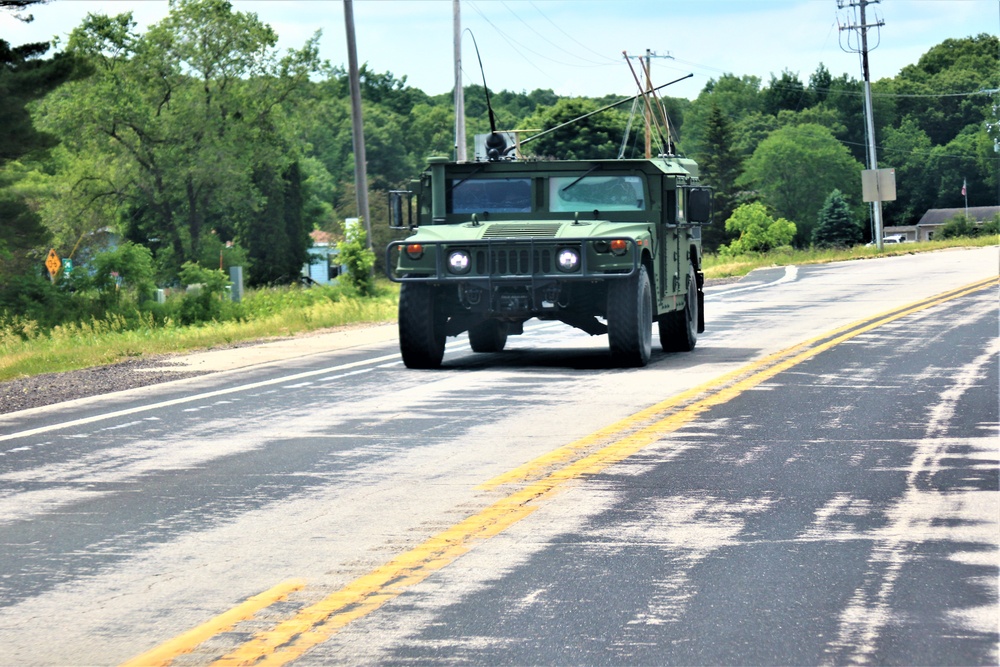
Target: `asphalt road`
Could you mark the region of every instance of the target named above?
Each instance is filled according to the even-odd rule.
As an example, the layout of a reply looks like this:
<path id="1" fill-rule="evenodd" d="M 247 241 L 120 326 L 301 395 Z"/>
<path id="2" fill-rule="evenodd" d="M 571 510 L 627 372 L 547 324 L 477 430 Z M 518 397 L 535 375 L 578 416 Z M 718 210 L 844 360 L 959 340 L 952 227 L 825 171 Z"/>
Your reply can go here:
<path id="1" fill-rule="evenodd" d="M 390 327 L 334 344 L 284 348 L 269 361 L 245 350 L 229 371 L 0 417 L 0 663 L 15 665 L 152 664 L 421 664 L 998 664 L 998 554 L 1000 546 L 997 247 L 764 272 L 708 293 L 708 329 L 692 354 L 655 354 L 648 369 L 612 369 L 603 337 L 592 338 L 557 324 L 536 323 L 499 355 L 474 355 L 461 340 L 450 340 L 443 370 L 423 373 L 401 367 Z"/>

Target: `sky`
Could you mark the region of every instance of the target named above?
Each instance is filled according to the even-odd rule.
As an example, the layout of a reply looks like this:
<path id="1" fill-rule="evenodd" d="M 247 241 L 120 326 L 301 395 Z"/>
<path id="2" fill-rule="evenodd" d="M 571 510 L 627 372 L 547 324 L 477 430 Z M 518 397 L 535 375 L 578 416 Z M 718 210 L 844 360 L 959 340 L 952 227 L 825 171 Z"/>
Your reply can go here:
<path id="1" fill-rule="evenodd" d="M 805 84 L 821 63 L 836 77 L 844 73 L 861 80 L 860 56 L 845 49 L 857 46 L 856 33 L 837 28 L 859 22 L 846 0 L 461 0 L 463 84 L 483 83 L 473 40 L 474 36 L 490 90 L 529 91 L 548 88 L 562 96 L 631 96 L 637 88 L 623 53 L 637 57 L 651 51 L 651 77 L 655 86 L 691 74 L 691 78 L 659 91 L 662 95 L 694 99 L 709 81 L 727 73 L 759 76 L 765 85 L 785 70 L 796 73 Z M 388 72 L 431 95 L 450 92 L 454 85 L 453 0 L 353 0 L 358 60 L 377 72 Z M 893 76 L 943 39 L 1000 33 L 1000 0 L 884 0 L 867 6 L 867 24 L 885 23 L 869 31 L 870 67 L 872 81 Z M 280 49 L 300 48 L 316 31 L 321 30 L 320 56 L 334 65 L 346 66 L 348 59 L 343 0 L 230 0 L 236 11 L 254 13 L 278 33 Z M 141 29 L 164 18 L 170 9 L 167 0 L 57 0 L 28 10 L 36 19 L 27 25 L 0 11 L 0 37 L 14 45 L 65 37 L 91 12 L 113 15 L 130 11 Z"/>

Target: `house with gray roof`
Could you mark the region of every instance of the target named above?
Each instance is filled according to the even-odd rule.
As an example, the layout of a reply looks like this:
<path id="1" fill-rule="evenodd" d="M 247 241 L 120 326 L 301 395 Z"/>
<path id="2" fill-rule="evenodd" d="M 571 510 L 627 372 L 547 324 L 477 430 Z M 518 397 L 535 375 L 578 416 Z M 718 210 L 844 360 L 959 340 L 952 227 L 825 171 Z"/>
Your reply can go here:
<path id="1" fill-rule="evenodd" d="M 991 220 L 1000 213 L 1000 206 L 978 206 L 980 207 L 958 208 L 928 209 L 916 225 L 904 226 L 886 226 L 883 230 L 883 236 L 899 234 L 903 235 L 907 242 L 931 240 L 934 236 L 935 231 L 956 216 L 968 214 L 970 221 L 974 224 L 980 225 Z"/>

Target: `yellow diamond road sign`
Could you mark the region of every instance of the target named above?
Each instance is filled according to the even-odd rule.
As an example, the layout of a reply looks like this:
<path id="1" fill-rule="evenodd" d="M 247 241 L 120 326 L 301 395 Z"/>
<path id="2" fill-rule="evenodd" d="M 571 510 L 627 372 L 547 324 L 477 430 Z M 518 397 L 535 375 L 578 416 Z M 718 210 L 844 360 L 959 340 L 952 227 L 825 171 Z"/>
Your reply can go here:
<path id="1" fill-rule="evenodd" d="M 54 249 L 51 249 L 47 257 L 45 264 L 50 274 L 54 276 L 58 271 L 62 263 Z"/>

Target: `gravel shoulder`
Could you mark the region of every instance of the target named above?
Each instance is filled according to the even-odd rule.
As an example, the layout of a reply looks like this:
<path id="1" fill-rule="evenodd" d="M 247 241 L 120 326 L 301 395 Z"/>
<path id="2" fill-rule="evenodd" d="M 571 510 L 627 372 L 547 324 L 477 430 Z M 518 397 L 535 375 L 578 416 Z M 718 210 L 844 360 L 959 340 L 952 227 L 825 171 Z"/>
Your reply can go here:
<path id="1" fill-rule="evenodd" d="M 326 329 L 284 338 L 248 341 L 197 352 L 144 356 L 98 367 L 66 372 L 44 374 L 0 383 L 0 415 L 113 392 L 134 389 L 159 383 L 312 355 L 336 350 L 383 343 L 396 338 L 396 323 L 375 325 L 367 324 Z"/>

